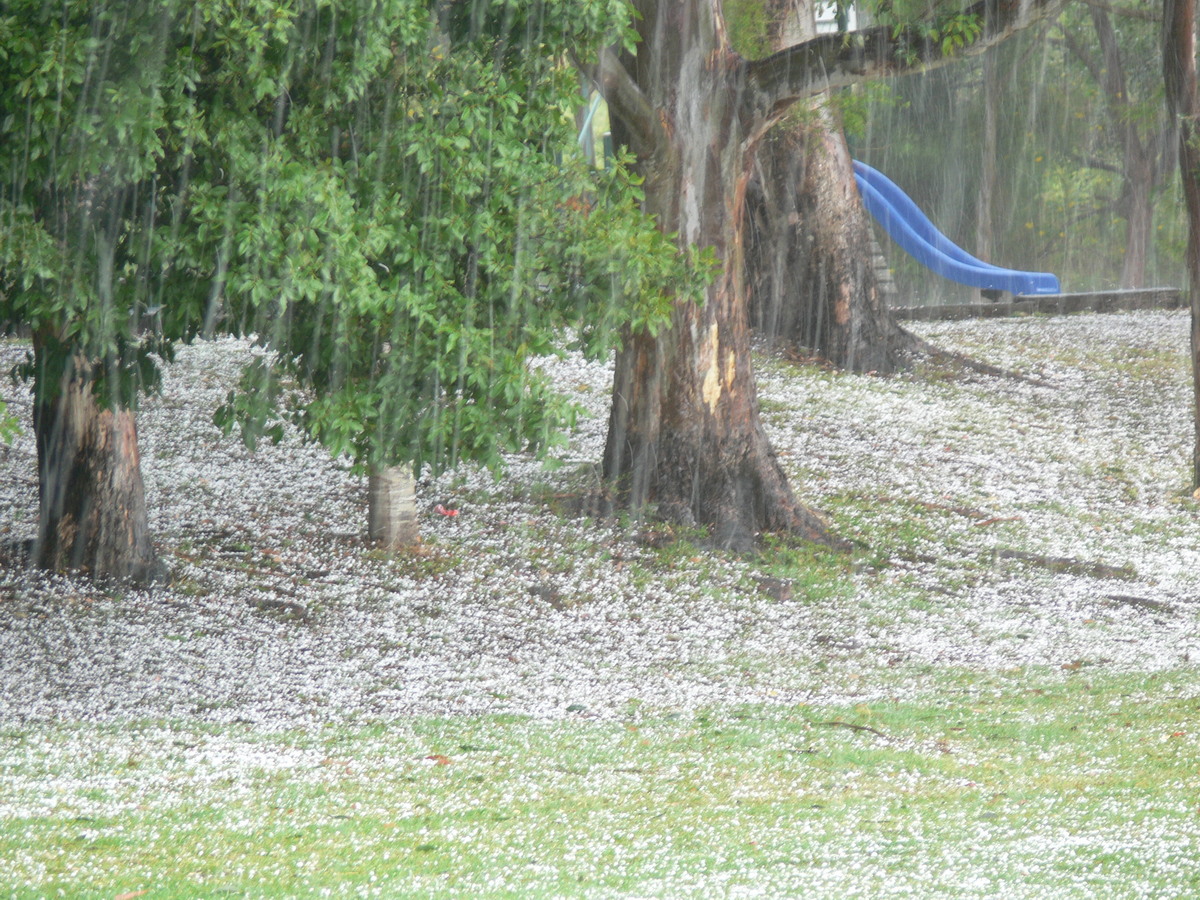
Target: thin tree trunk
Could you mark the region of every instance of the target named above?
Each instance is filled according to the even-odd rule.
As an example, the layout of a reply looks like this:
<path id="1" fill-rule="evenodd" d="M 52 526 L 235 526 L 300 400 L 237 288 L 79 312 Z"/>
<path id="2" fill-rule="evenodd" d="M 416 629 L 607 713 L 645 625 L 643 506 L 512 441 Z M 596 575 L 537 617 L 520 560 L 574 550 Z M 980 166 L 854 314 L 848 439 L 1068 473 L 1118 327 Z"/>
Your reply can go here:
<path id="1" fill-rule="evenodd" d="M 1144 287 L 1152 227 L 1153 195 L 1156 178 L 1154 150 L 1150 142 L 1142 138 L 1137 117 L 1132 116 L 1124 62 L 1108 10 L 1095 6 L 1089 8 L 1102 56 L 1100 80 L 1103 87 L 1114 127 L 1120 130 L 1122 141 L 1122 190 L 1119 207 L 1126 222 L 1125 252 L 1122 265 L 1121 286 L 1125 288 Z"/>
<path id="2" fill-rule="evenodd" d="M 102 408 L 92 393 L 92 363 L 77 356 L 67 363 L 68 371 L 57 382 L 57 390 L 35 403 L 34 424 L 39 470 L 39 526 L 32 559 L 35 565 L 57 571 L 84 571 L 94 578 L 145 583 L 164 579 L 166 573 L 154 551 L 148 527 L 134 413 L 122 407 Z M 44 359 L 45 353 L 39 349 L 34 352 Z M 39 361 L 39 372 L 46 369 Z"/>
<path id="3" fill-rule="evenodd" d="M 1125 253 L 1122 264 L 1121 287 L 1130 289 L 1146 287 L 1148 262 L 1153 227 L 1154 193 L 1156 178 L 1154 157 L 1151 149 L 1138 140 L 1136 147 L 1128 147 L 1124 162 L 1124 191 L 1122 210 L 1126 222 Z"/>
<path id="4" fill-rule="evenodd" d="M 1192 482 L 1194 487 L 1200 488 L 1200 153 L 1198 125 L 1200 106 L 1197 89 L 1195 0 L 1164 0 L 1163 21 L 1163 67 L 1166 98 L 1169 112 L 1179 125 L 1179 150 L 1180 170 L 1189 226 L 1186 255 L 1187 283 L 1185 288 L 1191 307 L 1191 350 L 1193 374 L 1193 404 L 1194 430 Z"/>
<path id="5" fill-rule="evenodd" d="M 368 506 L 368 525 L 369 539 L 385 550 L 396 551 L 413 547 L 420 543 L 420 537 L 415 500 L 415 482 L 410 468 L 406 466 L 388 468 L 371 473 L 368 480 L 369 499 Z"/>
<path id="6" fill-rule="evenodd" d="M 999 181 L 998 173 L 997 146 L 999 135 L 997 116 L 997 106 L 999 102 L 999 60 L 995 49 L 984 54 L 982 60 L 984 85 L 983 92 L 983 111 L 981 173 L 977 196 L 975 256 L 987 261 L 995 257 L 994 217 L 995 213 L 994 205 Z"/>

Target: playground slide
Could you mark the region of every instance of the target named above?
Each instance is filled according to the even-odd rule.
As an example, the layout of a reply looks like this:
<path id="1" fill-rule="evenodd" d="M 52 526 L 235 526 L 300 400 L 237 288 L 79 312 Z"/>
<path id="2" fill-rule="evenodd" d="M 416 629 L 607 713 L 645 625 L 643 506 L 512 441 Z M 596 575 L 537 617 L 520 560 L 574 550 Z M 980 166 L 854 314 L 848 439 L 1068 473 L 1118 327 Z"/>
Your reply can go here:
<path id="1" fill-rule="evenodd" d="M 1054 274 L 1009 270 L 981 261 L 960 248 L 943 235 L 907 195 L 883 174 L 861 162 L 853 161 L 854 171 L 864 206 L 881 224 L 896 243 L 919 262 L 941 276 L 971 287 L 1009 292 L 1013 294 L 1059 294 L 1060 290 L 1058 279 Z"/>

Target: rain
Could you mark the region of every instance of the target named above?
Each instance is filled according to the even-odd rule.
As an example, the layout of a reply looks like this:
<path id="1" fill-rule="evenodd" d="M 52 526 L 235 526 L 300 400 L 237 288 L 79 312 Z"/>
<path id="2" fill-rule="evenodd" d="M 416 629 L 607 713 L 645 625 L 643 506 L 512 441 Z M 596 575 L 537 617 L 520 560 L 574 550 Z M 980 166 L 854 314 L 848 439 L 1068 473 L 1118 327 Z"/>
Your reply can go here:
<path id="1" fill-rule="evenodd" d="M 1189 484 L 1192 383 L 1176 133 L 1162 101 L 1159 24 L 1144 6 L 1064 6 L 981 54 L 965 52 L 983 30 L 960 9 L 829 3 L 785 28 L 768 0 L 724 0 L 729 59 L 766 57 L 793 33 L 851 45 L 844 29 L 920 25 L 935 64 L 805 99 L 773 129 L 823 130 L 846 162 L 843 196 L 857 198 L 851 158 L 895 183 L 946 240 L 1009 273 L 1053 273 L 1057 296 L 1116 296 L 1126 307 L 1103 313 L 997 315 L 1038 299 L 945 279 L 904 252 L 883 219 L 856 218 L 887 272 L 856 258 L 853 275 L 889 328 L 888 367 L 836 363 L 807 327 L 746 338 L 754 427 L 823 539 L 766 529 L 733 546 L 705 516 L 635 503 L 609 462 L 646 422 L 613 413 L 658 389 L 652 371 L 622 364 L 652 346 L 673 389 L 708 403 L 739 390 L 722 355 L 688 387 L 689 314 L 736 300 L 713 336 L 747 325 L 749 296 L 730 259 L 662 229 L 661 182 L 629 113 L 640 35 L 654 4 L 507 0 L 87 3 L 14 0 L 0 8 L 0 370 L 14 375 L 0 387 L 0 893 L 41 895 L 552 896 L 1026 896 L 1187 895 L 1200 842 L 1195 810 L 1200 505 Z M 416 531 L 386 531 L 395 511 Z"/>

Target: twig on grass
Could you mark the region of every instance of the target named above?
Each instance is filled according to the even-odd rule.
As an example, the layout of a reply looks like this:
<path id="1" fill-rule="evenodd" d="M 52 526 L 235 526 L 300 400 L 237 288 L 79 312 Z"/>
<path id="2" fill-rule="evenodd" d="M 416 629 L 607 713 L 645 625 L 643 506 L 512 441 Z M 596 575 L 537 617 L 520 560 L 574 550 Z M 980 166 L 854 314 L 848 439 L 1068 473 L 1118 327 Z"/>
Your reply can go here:
<path id="1" fill-rule="evenodd" d="M 888 735 L 870 726 L 845 722 L 838 720 L 829 720 L 831 721 L 813 722 L 814 725 L 829 727 L 839 727 L 862 732 L 868 732 L 886 740 L 892 739 Z"/>
<path id="2" fill-rule="evenodd" d="M 1145 609 L 1155 612 L 1174 615 L 1177 611 L 1175 606 L 1167 602 L 1143 597 L 1114 594 L 1109 594 L 1104 596 L 1111 606 L 1122 605 Z"/>

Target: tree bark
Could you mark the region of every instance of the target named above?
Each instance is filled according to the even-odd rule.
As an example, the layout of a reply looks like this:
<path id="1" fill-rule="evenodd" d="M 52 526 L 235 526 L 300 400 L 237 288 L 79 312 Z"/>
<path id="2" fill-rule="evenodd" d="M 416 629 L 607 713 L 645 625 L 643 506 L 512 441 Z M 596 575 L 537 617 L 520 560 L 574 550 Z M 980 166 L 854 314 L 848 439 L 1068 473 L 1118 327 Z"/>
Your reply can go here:
<path id="1" fill-rule="evenodd" d="M 52 382 L 55 387 L 35 403 L 34 426 L 39 468 L 39 525 L 32 558 L 35 565 L 57 571 L 83 571 L 95 579 L 142 583 L 164 580 L 167 573 L 155 554 L 148 527 L 135 419 L 130 409 L 101 407 L 93 394 L 93 363 L 76 355 L 65 362 L 66 372 Z M 35 347 L 35 365 L 47 372 L 44 348 Z"/>
<path id="2" fill-rule="evenodd" d="M 729 45 L 719 0 L 637 0 L 641 41 L 635 55 L 604 57 L 595 72 L 614 114 L 614 137 L 637 152 L 648 211 L 684 246 L 712 248 L 722 267 L 703 304 L 677 303 L 671 326 L 657 335 L 626 334 L 617 362 L 604 472 L 623 501 L 637 514 L 655 499 L 663 517 L 709 526 L 719 547 L 749 547 L 760 531 L 788 531 L 825 543 L 838 543 L 821 520 L 797 501 L 762 428 L 751 365 L 745 269 L 745 201 L 758 143 L 793 103 L 829 89 L 920 65 L 935 65 L 945 59 L 942 43 L 929 41 L 921 29 L 874 28 L 853 36 L 821 36 L 757 61 L 744 61 Z M 979 48 L 1000 39 L 1062 4 L 1060 0 L 1034 0 L 1028 3 L 1002 5 L 988 15 Z M 979 3 L 979 17 L 995 3 Z"/>
<path id="3" fill-rule="evenodd" d="M 1200 103 L 1197 88 L 1195 0 L 1164 0 L 1162 45 L 1165 92 L 1168 109 L 1179 128 L 1179 166 L 1189 226 L 1186 253 L 1187 282 L 1185 289 L 1191 311 L 1191 351 L 1193 375 L 1193 405 L 1194 429 L 1192 486 L 1200 490 L 1200 152 L 1198 126 L 1200 119 Z"/>
<path id="4" fill-rule="evenodd" d="M 640 154 L 647 206 L 665 231 L 677 233 L 682 245 L 712 247 L 723 265 L 703 304 L 677 303 L 670 328 L 657 335 L 628 334 L 617 362 L 613 405 L 605 457 L 605 471 L 624 503 L 638 513 L 656 499 L 660 515 L 672 521 L 708 526 L 718 547 L 741 549 L 751 547 L 759 531 L 793 531 L 817 541 L 833 541 L 823 523 L 797 501 L 762 428 L 750 360 L 749 325 L 744 297 L 742 254 L 743 198 L 749 178 L 751 156 L 735 89 L 743 64 L 729 47 L 719 9 L 709 0 L 659 4 L 642 0 L 640 26 L 648 52 L 627 61 L 638 90 L 662 116 L 651 152 Z M 644 141 L 624 124 L 615 137 L 634 143 Z"/>
<path id="5" fill-rule="evenodd" d="M 1125 252 L 1122 265 L 1121 288 L 1134 289 L 1147 287 L 1147 269 L 1153 231 L 1154 189 L 1157 180 L 1153 150 L 1140 142 L 1125 158 L 1124 186 L 1120 208 L 1126 223 Z"/>
<path id="6" fill-rule="evenodd" d="M 874 264 L 871 225 L 859 199 L 850 153 L 837 111 L 822 97 L 807 103 L 808 111 L 782 133 L 777 129 L 762 142 L 747 195 L 746 274 L 752 328 L 766 337 L 791 341 L 850 371 L 889 372 L 905 364 L 905 352 L 915 346 L 912 337 L 896 323 L 884 303 Z M 811 4 L 790 2 L 776 5 L 775 12 L 788 20 L 778 30 L 784 41 L 812 39 L 817 34 Z"/>
<path id="7" fill-rule="evenodd" d="M 413 547 L 420 543 L 420 538 L 415 501 L 415 483 L 410 467 L 388 467 L 370 474 L 368 481 L 369 498 L 368 507 L 368 525 L 369 539 L 385 550 L 396 551 Z"/>
<path id="8" fill-rule="evenodd" d="M 747 197 L 748 217 L 746 263 L 752 326 L 764 336 L 789 340 L 822 356 L 841 368 L 858 372 L 891 372 L 906 365 L 906 355 L 917 343 L 896 321 L 886 306 L 874 265 L 871 226 L 859 198 L 848 147 L 836 113 L 823 103 L 786 134 L 764 142 Z"/>

